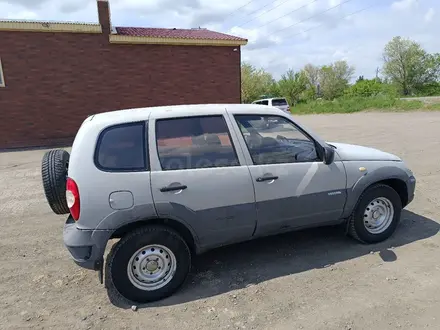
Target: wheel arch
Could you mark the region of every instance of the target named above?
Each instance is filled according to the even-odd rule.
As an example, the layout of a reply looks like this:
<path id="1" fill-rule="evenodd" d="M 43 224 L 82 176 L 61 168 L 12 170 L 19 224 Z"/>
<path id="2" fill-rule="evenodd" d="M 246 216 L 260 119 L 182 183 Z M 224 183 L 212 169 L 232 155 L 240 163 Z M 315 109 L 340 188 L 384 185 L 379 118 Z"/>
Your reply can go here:
<path id="1" fill-rule="evenodd" d="M 373 182 L 365 186 L 360 193 L 359 193 L 356 201 L 355 206 L 357 205 L 364 192 L 368 190 L 370 188 L 376 185 L 380 185 L 381 184 L 389 186 L 397 192 L 401 200 L 402 204 L 402 208 L 407 205 L 408 200 L 408 196 L 407 185 L 405 181 L 399 178 L 387 178 L 389 179 L 384 179 L 376 181 Z"/>
<path id="2" fill-rule="evenodd" d="M 395 190 L 398 193 L 402 203 L 402 208 L 406 206 L 408 203 L 409 196 L 408 195 L 408 190 L 406 182 L 401 179 L 397 178 L 389 178 L 391 179 L 387 179 L 379 181 L 373 184 L 383 184 L 389 186 Z M 372 186 L 371 184 L 370 186 L 366 188 L 368 188 Z"/>
<path id="3" fill-rule="evenodd" d="M 187 244 L 192 254 L 198 254 L 200 250 L 198 245 L 196 236 L 193 233 L 186 225 L 179 221 L 169 218 L 154 218 L 150 219 L 144 219 L 133 222 L 131 222 L 120 227 L 113 232 L 110 239 L 121 238 L 128 233 L 141 227 L 153 225 L 158 225 L 171 228 L 181 235 Z"/>
<path id="4" fill-rule="evenodd" d="M 356 207 L 362 195 L 366 190 L 375 185 L 379 184 L 383 184 L 388 186 L 395 190 L 398 194 L 402 203 L 402 208 L 407 205 L 409 199 L 407 185 L 404 179 L 400 175 L 390 176 L 385 174 L 383 175 L 376 175 L 372 181 L 373 176 L 363 176 L 355 183 L 353 187 L 349 193 L 347 201 L 344 210 L 342 218 L 347 219 L 351 214 Z"/>

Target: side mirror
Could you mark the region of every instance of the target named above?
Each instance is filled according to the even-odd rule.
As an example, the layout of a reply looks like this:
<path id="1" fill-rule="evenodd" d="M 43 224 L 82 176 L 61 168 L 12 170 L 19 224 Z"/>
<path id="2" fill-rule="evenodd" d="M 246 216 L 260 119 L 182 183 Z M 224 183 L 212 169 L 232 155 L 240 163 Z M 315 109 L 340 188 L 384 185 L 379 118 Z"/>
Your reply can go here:
<path id="1" fill-rule="evenodd" d="M 329 165 L 334 161 L 335 152 L 333 148 L 329 146 L 327 146 L 323 148 L 323 160 L 324 164 Z"/>

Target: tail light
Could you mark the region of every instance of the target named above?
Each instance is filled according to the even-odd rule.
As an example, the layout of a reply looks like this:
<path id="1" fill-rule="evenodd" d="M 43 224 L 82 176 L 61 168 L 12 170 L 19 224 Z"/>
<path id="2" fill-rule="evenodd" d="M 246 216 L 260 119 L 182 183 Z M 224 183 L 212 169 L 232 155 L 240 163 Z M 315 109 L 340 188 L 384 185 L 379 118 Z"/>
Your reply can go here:
<path id="1" fill-rule="evenodd" d="M 69 178 L 67 178 L 66 189 L 66 198 L 67 204 L 70 210 L 70 212 L 75 221 L 79 220 L 80 212 L 80 199 L 78 187 L 76 183 L 73 179 Z"/>

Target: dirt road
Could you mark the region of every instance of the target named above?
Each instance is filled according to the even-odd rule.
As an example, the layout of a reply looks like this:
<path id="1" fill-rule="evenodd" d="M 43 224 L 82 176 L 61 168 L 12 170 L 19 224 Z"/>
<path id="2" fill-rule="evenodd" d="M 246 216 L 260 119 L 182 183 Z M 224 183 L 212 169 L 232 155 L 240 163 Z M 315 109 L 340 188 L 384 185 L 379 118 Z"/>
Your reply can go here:
<path id="1" fill-rule="evenodd" d="M 425 97 L 409 97 L 401 98 L 401 100 L 419 100 L 427 104 L 439 103 L 440 101 L 440 97 L 438 96 L 429 96 Z"/>
<path id="2" fill-rule="evenodd" d="M 246 243 L 213 251 L 197 258 L 194 269 L 186 285 L 174 296 L 159 303 L 142 306 L 135 312 L 111 290 L 107 291 L 98 282 L 97 274 L 77 267 L 72 261 L 62 242 L 62 229 L 65 218 L 54 215 L 45 202 L 40 180 L 40 161 L 44 151 L 0 153 L 0 329 L 147 329 L 359 329 L 440 329 L 440 189 L 440 113 L 419 113 L 369 113 L 346 115 L 300 116 L 299 120 L 328 140 L 367 145 L 400 155 L 414 171 L 418 181 L 415 200 L 403 214 L 401 224 L 392 239 L 376 246 L 362 246 L 332 229 L 310 230 Z"/>

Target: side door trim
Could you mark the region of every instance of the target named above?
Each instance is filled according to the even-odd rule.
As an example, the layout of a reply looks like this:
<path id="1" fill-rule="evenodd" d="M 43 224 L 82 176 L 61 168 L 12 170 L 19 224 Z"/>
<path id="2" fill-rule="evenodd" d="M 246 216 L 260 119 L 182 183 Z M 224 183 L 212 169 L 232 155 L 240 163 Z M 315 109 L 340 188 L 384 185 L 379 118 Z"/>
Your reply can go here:
<path id="1" fill-rule="evenodd" d="M 249 151 L 246 143 L 241 132 L 241 130 L 236 121 L 233 113 L 230 113 L 226 108 L 226 116 L 228 117 L 229 121 L 233 128 L 234 134 L 235 134 L 241 150 L 244 157 L 244 161 L 243 165 L 251 166 L 254 165 Z"/>

